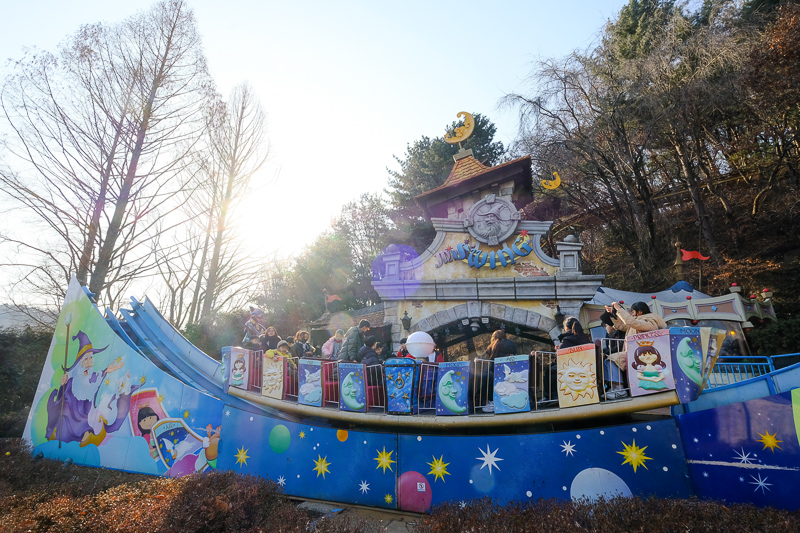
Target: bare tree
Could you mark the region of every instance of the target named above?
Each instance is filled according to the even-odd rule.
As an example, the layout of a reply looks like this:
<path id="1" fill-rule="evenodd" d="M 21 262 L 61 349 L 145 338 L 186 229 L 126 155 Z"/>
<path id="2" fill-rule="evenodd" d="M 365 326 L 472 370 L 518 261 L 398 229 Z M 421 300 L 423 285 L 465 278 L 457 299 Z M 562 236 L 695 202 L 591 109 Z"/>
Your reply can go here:
<path id="1" fill-rule="evenodd" d="M 242 84 L 234 88 L 228 102 L 209 115 L 208 137 L 209 159 L 204 167 L 213 190 L 208 195 L 208 213 L 215 223 L 215 232 L 210 236 L 211 256 L 206 266 L 205 260 L 201 260 L 200 276 L 207 270 L 206 282 L 202 297 L 202 306 L 198 305 L 200 298 L 196 295 L 198 303 L 191 306 L 201 309 L 199 321 L 207 320 L 216 309 L 231 302 L 236 292 L 229 292 L 233 286 L 240 285 L 243 277 L 248 277 L 246 263 L 239 260 L 240 244 L 232 233 L 232 209 L 247 191 L 251 178 L 266 162 L 268 155 L 268 144 L 266 140 L 266 115 L 248 84 Z"/>
<path id="2" fill-rule="evenodd" d="M 46 53 L 31 54 L 16 64 L 16 72 L 4 81 L 1 105 L 7 122 L 15 134 L 6 146 L 8 155 L 0 171 L 0 181 L 6 196 L 47 230 L 33 238 L 18 236 L 8 238 L 36 260 L 22 268 L 28 291 L 60 295 L 70 272 L 111 305 L 128 282 L 155 272 L 152 241 L 182 221 L 175 213 L 175 195 L 189 183 L 185 157 L 205 128 L 203 117 L 204 102 L 212 90 L 193 14 L 182 0 L 163 0 L 150 9 L 116 25 L 86 25 L 62 46 L 58 56 Z"/>

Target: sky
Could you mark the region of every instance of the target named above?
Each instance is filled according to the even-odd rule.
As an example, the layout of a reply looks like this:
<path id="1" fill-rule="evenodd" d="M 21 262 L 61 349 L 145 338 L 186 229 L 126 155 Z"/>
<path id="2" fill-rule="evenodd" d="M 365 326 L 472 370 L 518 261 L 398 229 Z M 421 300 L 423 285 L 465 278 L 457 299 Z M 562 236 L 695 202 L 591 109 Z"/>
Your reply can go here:
<path id="1" fill-rule="evenodd" d="M 563 56 L 575 49 L 584 50 L 596 40 L 602 27 L 627 2 L 623 0 L 452 2 L 407 0 L 403 2 L 353 1 L 191 0 L 212 74 L 223 96 L 244 80 L 250 83 L 267 113 L 270 159 L 253 181 L 253 190 L 238 208 L 241 217 L 249 221 L 247 238 L 266 252 L 291 258 L 328 227 L 343 205 L 365 192 L 381 192 L 387 186 L 388 168 L 399 169 L 393 156 L 403 157 L 407 145 L 424 136 L 441 136 L 460 111 L 486 114 L 497 126 L 496 139 L 510 145 L 517 133 L 515 111 L 498 108 L 498 101 L 508 93 L 529 91 L 526 80 L 538 60 Z M 126 0 L 37 1 L 9 3 L 0 9 L 6 23 L 0 36 L 0 76 L 10 71 L 6 60 L 20 58 L 26 46 L 55 51 L 58 43 L 85 23 L 119 21 L 154 4 L 151 0 Z M 266 217 L 265 208 L 280 209 L 284 217 Z"/>

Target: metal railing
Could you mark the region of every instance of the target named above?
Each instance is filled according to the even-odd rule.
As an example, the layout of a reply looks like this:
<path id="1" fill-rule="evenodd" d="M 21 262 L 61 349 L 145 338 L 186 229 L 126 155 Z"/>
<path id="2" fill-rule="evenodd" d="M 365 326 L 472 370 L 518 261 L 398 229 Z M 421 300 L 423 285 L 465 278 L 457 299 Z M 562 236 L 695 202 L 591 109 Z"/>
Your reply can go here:
<path id="1" fill-rule="evenodd" d="M 493 387 L 494 361 L 476 358 L 474 361 L 473 379 L 472 402 L 472 408 L 474 414 L 494 412 L 493 395 Z"/>
<path id="2" fill-rule="evenodd" d="M 555 352 L 535 351 L 530 357 L 530 374 L 531 410 L 542 410 L 558 407 L 557 362 L 557 357 Z"/>
<path id="3" fill-rule="evenodd" d="M 386 411 L 387 401 L 386 396 L 386 383 L 384 373 L 384 368 L 382 364 L 366 366 L 365 392 L 368 409 L 376 408 L 381 410 Z"/>
<path id="4" fill-rule="evenodd" d="M 736 357 L 719 357 L 710 373 L 706 389 L 728 386 L 747 380 L 758 378 L 785 367 L 800 363 L 800 353 L 767 356 Z M 559 409 L 558 395 L 557 356 L 555 352 L 537 351 L 530 354 L 529 387 L 532 411 Z M 604 402 L 631 397 L 626 374 L 612 360 L 617 353 L 625 354 L 625 340 L 602 338 L 599 342 L 599 354 L 597 358 L 597 383 L 600 400 Z M 477 358 L 471 364 L 471 377 L 469 414 L 493 414 L 494 371 L 495 361 Z M 415 414 L 428 414 L 436 411 L 436 382 L 438 375 L 438 364 L 424 361 L 417 365 Z M 385 370 L 383 363 L 366 367 L 366 394 L 368 407 L 386 412 L 388 404 Z M 338 360 L 322 360 L 323 406 L 338 406 L 339 400 Z M 298 401 L 298 359 L 287 355 L 286 374 L 284 378 L 285 397 Z M 263 351 L 252 351 L 250 357 L 250 370 L 247 388 L 252 391 L 261 391 Z M 619 356 L 618 360 L 624 367 L 626 358 Z"/>
<path id="5" fill-rule="evenodd" d="M 296 357 L 284 356 L 287 361 L 286 368 L 286 376 L 284 377 L 285 389 L 285 396 L 293 398 L 297 400 L 299 393 L 299 378 L 298 367 L 299 359 Z"/>
<path id="6" fill-rule="evenodd" d="M 263 351 L 259 350 L 257 351 L 251 351 L 250 364 L 250 370 L 248 382 L 248 390 L 256 390 L 260 395 L 261 391 L 262 375 Z"/>
<path id="7" fill-rule="evenodd" d="M 438 374 L 438 363 L 432 362 L 424 361 L 419 364 L 418 370 L 419 374 L 417 386 L 417 396 L 416 403 L 417 407 L 416 411 L 419 413 L 431 412 L 436 410 L 436 382 Z"/>
<path id="8" fill-rule="evenodd" d="M 602 356 L 598 362 L 597 381 L 601 401 L 608 401 L 630 397 L 630 390 L 627 375 L 627 354 L 625 340 L 621 339 L 601 338 L 600 343 L 600 352 Z M 621 368 L 618 363 L 622 364 Z"/>
<path id="9" fill-rule="evenodd" d="M 323 394 L 323 407 L 330 404 L 334 404 L 338 409 L 339 401 L 339 389 L 338 360 L 322 361 L 323 374 L 322 372 Z"/>
<path id="10" fill-rule="evenodd" d="M 719 357 L 709 376 L 707 387 L 708 389 L 728 385 L 763 376 L 775 370 L 774 363 L 770 357 L 757 356 L 753 357 Z"/>

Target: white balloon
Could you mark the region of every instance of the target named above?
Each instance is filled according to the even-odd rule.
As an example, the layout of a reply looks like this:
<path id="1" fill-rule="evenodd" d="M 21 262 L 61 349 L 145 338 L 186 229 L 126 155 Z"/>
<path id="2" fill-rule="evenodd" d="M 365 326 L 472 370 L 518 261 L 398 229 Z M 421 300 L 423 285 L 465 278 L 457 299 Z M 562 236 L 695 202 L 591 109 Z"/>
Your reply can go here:
<path id="1" fill-rule="evenodd" d="M 427 357 L 434 352 L 435 344 L 432 337 L 428 333 L 419 331 L 411 334 L 408 338 L 406 343 L 406 347 L 409 353 L 416 358 L 422 358 Z"/>

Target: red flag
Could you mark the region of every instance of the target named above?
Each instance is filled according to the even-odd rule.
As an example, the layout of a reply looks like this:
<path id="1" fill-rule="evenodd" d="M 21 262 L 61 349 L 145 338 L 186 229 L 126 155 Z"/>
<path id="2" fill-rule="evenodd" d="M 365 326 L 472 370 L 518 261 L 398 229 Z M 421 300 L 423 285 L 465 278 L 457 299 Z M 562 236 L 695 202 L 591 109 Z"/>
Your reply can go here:
<path id="1" fill-rule="evenodd" d="M 685 261 L 692 259 L 707 260 L 710 258 L 702 255 L 699 251 L 688 251 L 681 248 L 682 256 L 682 260 Z"/>
<path id="2" fill-rule="evenodd" d="M 328 295 L 326 294 L 327 303 L 330 303 L 336 300 L 337 300 L 341 301 L 342 299 L 337 295 Z"/>

